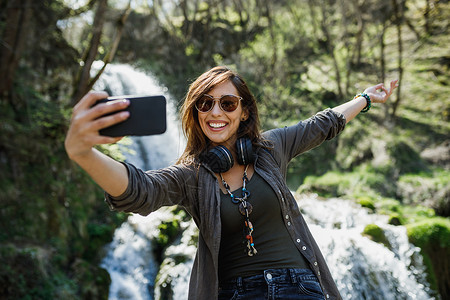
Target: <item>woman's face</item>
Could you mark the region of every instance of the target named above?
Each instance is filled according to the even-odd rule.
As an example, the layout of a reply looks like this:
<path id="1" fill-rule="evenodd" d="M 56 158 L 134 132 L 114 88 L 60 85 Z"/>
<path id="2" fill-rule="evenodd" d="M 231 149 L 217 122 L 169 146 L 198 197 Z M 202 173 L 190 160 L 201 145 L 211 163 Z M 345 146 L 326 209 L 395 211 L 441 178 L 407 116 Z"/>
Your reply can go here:
<path id="1" fill-rule="evenodd" d="M 236 139 L 236 135 L 241 119 L 246 120 L 248 117 L 247 113 L 242 108 L 241 100 L 237 109 L 232 112 L 224 112 L 219 106 L 219 102 L 215 100 L 213 108 L 207 113 L 198 112 L 198 117 L 200 126 L 203 132 L 212 142 L 214 146 L 221 145 L 227 146 L 229 147 L 235 143 Z M 239 96 L 238 92 L 234 85 L 229 81 L 226 81 L 214 87 L 208 94 L 213 97 L 218 98 L 222 96 L 231 94 Z"/>

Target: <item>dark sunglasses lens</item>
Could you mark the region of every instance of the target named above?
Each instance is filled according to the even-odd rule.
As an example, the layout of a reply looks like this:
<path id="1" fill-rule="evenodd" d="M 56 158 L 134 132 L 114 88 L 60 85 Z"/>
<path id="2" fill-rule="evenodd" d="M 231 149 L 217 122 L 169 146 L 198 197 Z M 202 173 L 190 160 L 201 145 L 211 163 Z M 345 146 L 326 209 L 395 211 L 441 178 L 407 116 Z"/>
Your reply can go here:
<path id="1" fill-rule="evenodd" d="M 211 98 L 207 96 L 204 96 L 197 100 L 195 107 L 201 112 L 207 112 L 212 108 L 214 104 L 214 100 Z"/>
<path id="2" fill-rule="evenodd" d="M 220 100 L 220 104 L 222 109 L 227 112 L 232 112 L 237 109 L 239 102 L 239 97 L 231 95 L 224 95 L 226 96 L 222 96 Z"/>

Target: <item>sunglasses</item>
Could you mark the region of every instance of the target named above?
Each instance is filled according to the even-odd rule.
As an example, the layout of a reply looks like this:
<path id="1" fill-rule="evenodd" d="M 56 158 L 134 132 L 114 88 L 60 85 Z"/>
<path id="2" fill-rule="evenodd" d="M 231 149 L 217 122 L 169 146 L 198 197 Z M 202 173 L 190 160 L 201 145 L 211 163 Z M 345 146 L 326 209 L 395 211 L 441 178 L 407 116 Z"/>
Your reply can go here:
<path id="1" fill-rule="evenodd" d="M 243 99 L 242 97 L 230 94 L 231 95 L 224 95 L 220 97 L 213 97 L 207 94 L 205 94 L 196 101 L 195 106 L 198 111 L 205 113 L 211 111 L 214 106 L 214 102 L 219 100 L 219 106 L 222 111 L 230 113 L 236 110 L 239 106 L 239 102 Z"/>

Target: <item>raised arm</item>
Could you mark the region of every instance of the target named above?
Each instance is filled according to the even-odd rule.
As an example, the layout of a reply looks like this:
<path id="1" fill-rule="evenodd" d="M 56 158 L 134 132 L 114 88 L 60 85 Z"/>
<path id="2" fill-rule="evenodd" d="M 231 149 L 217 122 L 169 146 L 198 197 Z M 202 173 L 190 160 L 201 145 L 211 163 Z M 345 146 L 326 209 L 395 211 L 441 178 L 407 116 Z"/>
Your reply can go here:
<path id="1" fill-rule="evenodd" d="M 351 120 L 357 115 L 365 108 L 367 104 L 367 100 L 362 95 L 356 98 L 333 108 L 333 110 L 341 113 L 345 116 L 347 124 Z M 370 87 L 363 92 L 368 95 L 372 103 L 385 103 L 390 96 L 393 92 L 398 86 L 397 84 L 398 80 L 393 80 L 395 81 L 391 81 L 389 90 L 385 88 L 383 83 L 378 84 Z"/>
<path id="2" fill-rule="evenodd" d="M 70 159 L 74 161 L 88 173 L 93 179 L 98 184 L 108 193 L 113 196 L 119 196 L 126 190 L 128 183 L 128 177 L 127 170 L 124 165 L 95 149 L 93 147 L 99 144 L 106 144 L 118 142 L 121 138 L 108 137 L 99 135 L 99 130 L 123 121 L 129 117 L 129 112 L 120 112 L 104 117 L 100 117 L 106 114 L 121 110 L 128 106 L 129 102 L 125 100 L 119 100 L 97 105 L 92 107 L 98 100 L 108 97 L 108 94 L 103 92 L 90 92 L 80 100 L 78 104 L 74 107 L 70 126 L 65 141 L 65 145 L 66 151 Z"/>

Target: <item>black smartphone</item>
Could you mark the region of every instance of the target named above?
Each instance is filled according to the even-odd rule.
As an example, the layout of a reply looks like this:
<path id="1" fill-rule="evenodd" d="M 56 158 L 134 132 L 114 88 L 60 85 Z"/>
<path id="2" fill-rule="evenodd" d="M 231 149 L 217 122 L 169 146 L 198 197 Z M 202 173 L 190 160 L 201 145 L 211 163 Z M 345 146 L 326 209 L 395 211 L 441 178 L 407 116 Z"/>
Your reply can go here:
<path id="1" fill-rule="evenodd" d="M 122 111 L 129 111 L 130 115 L 128 119 L 122 122 L 100 130 L 100 135 L 115 137 L 132 135 L 135 136 L 139 136 L 161 134 L 166 131 L 166 98 L 161 95 L 155 96 L 114 96 L 99 100 L 96 104 L 114 100 L 127 99 L 130 101 L 129 106 Z"/>

